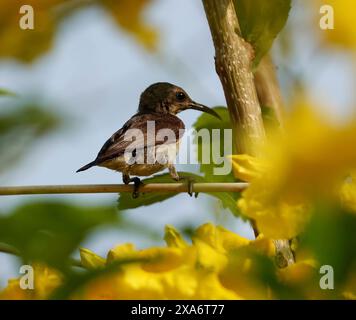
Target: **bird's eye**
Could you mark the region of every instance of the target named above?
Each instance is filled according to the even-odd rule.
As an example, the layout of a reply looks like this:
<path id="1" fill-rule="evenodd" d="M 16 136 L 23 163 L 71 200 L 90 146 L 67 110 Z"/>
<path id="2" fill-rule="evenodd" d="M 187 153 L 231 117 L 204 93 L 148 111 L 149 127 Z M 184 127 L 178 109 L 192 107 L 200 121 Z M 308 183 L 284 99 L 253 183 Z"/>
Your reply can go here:
<path id="1" fill-rule="evenodd" d="M 177 92 L 176 95 L 177 100 L 181 101 L 185 99 L 186 97 L 186 95 L 182 92 Z"/>

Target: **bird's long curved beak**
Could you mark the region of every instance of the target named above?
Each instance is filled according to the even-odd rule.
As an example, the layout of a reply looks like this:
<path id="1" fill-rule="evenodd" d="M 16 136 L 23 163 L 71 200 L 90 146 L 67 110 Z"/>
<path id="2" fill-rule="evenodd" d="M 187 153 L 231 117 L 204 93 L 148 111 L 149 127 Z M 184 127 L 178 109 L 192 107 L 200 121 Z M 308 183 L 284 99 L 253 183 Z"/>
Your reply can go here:
<path id="1" fill-rule="evenodd" d="M 219 119 L 220 120 L 222 120 L 220 116 L 212 109 L 204 105 L 194 102 L 192 102 L 189 106 L 190 109 L 192 109 L 207 113 Z"/>

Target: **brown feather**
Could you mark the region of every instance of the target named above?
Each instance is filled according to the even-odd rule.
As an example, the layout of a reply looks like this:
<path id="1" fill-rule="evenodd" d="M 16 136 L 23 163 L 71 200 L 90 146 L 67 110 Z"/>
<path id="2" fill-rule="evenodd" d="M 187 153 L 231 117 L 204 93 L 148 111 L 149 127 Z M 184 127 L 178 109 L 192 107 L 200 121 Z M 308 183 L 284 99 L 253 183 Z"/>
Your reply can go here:
<path id="1" fill-rule="evenodd" d="M 133 148 L 136 142 L 137 146 L 145 145 L 145 148 L 152 146 L 152 142 L 147 141 L 147 121 L 155 121 L 155 137 L 160 129 L 171 129 L 175 135 L 175 141 L 155 141 L 156 146 L 164 143 L 168 144 L 171 143 L 175 143 L 180 140 L 182 131 L 185 127 L 183 122 L 176 116 L 169 114 L 164 115 L 156 113 L 143 113 L 145 114 L 138 113 L 125 123 L 123 127 L 115 133 L 108 139 L 99 152 L 95 162 L 98 165 L 109 160 L 122 156 L 128 147 Z M 130 129 L 138 129 L 142 131 L 145 141 L 125 141 L 125 134 Z"/>

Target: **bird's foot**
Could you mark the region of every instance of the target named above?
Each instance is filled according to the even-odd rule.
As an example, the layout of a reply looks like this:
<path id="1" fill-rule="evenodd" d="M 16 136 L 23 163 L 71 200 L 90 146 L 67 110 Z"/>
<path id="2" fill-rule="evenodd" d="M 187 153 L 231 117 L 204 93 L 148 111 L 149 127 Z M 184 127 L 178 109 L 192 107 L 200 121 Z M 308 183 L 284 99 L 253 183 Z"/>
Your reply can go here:
<path id="1" fill-rule="evenodd" d="M 190 176 L 182 176 L 178 179 L 187 181 L 188 191 L 189 196 L 193 197 L 193 192 L 195 197 L 196 198 L 197 198 L 199 194 L 198 192 L 194 192 L 193 190 L 194 186 L 195 181 L 196 182 L 194 178 Z"/>
<path id="2" fill-rule="evenodd" d="M 142 184 L 143 186 L 143 182 L 139 179 L 141 178 L 136 177 L 132 178 L 129 178 L 129 176 L 125 176 L 124 175 L 123 180 L 125 184 L 130 184 L 128 183 L 133 182 L 134 184 L 134 189 L 131 197 L 135 199 L 139 197 L 139 189 Z"/>
<path id="3" fill-rule="evenodd" d="M 132 181 L 129 181 L 134 183 L 134 189 L 132 194 L 132 198 L 136 199 L 137 198 L 138 198 L 140 194 L 139 193 L 139 189 L 142 184 L 143 186 L 143 182 L 139 179 L 141 178 L 136 177 L 129 179 Z"/>

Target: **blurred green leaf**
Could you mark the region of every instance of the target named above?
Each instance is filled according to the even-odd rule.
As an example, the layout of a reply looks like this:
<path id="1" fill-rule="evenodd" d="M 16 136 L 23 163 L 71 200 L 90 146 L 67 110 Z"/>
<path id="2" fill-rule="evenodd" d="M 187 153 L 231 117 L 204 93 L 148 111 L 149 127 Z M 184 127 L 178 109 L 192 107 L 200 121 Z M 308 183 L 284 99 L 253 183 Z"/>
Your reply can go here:
<path id="1" fill-rule="evenodd" d="M 356 265 L 356 217 L 354 213 L 350 213 L 339 207 L 331 204 L 319 204 L 316 208 L 311 221 L 307 229 L 301 239 L 300 247 L 311 250 L 318 261 L 320 265 L 329 265 L 333 267 L 334 271 L 335 283 L 339 284 L 345 280 L 351 273 Z"/>
<path id="2" fill-rule="evenodd" d="M 226 129 L 232 130 L 232 128 L 229 116 L 228 109 L 225 107 L 221 107 L 220 106 L 212 109 L 218 113 L 222 120 L 220 120 L 208 114 L 203 113 L 197 120 L 193 125 L 193 126 L 198 133 L 201 130 L 208 129 L 210 136 L 210 140 L 208 141 L 196 137 L 194 142 L 197 144 L 198 158 L 200 165 L 200 170 L 204 175 L 205 179 L 210 182 L 232 182 L 236 181 L 231 171 L 229 175 L 214 175 L 214 168 L 218 167 L 218 165 L 214 164 L 212 146 L 214 144 L 219 143 L 220 147 L 220 155 L 224 155 L 224 142 L 229 144 L 234 147 L 233 141 L 225 139 L 223 130 Z M 204 148 L 210 152 L 210 156 L 209 163 L 203 163 L 203 157 L 202 153 Z M 220 130 L 220 136 L 218 141 L 213 141 L 212 129 L 216 129 Z"/>
<path id="3" fill-rule="evenodd" d="M 254 267 L 253 271 L 250 276 L 258 281 L 262 284 L 266 285 L 276 294 L 276 298 L 284 300 L 299 299 L 303 299 L 304 297 L 303 291 L 297 286 L 294 287 L 286 284 L 278 278 L 278 268 L 272 259 L 264 255 L 257 253 L 253 254 L 250 254 L 250 259 L 254 261 Z"/>
<path id="4" fill-rule="evenodd" d="M 35 103 L 26 103 L 20 102 L 14 106 L 0 113 L 0 160 L 1 170 L 8 170 L 10 166 L 12 166 L 22 159 L 25 153 L 30 150 L 36 140 L 48 134 L 58 127 L 60 123 L 59 117 L 53 111 L 47 111 L 45 107 Z"/>
<path id="5" fill-rule="evenodd" d="M 15 97 L 16 95 L 15 93 L 6 89 L 0 88 L 0 96 L 10 96 Z"/>
<path id="6" fill-rule="evenodd" d="M 239 21 L 242 35 L 246 41 L 247 41 L 254 47 L 255 53 L 255 58 L 253 64 L 253 68 L 257 67 L 261 59 L 270 49 L 274 40 L 278 34 L 283 28 L 288 18 L 289 12 L 291 8 L 291 0 L 241 0 L 234 0 L 235 8 Z"/>
<path id="7" fill-rule="evenodd" d="M 226 107 L 219 106 L 212 108 L 218 113 L 222 120 L 220 120 L 207 114 L 202 114 L 193 125 L 197 132 L 204 129 L 208 129 L 210 136 L 210 142 L 196 137 L 195 142 L 197 146 L 198 160 L 200 163 L 200 172 L 203 173 L 205 181 L 210 182 L 237 182 L 232 172 L 226 175 L 217 175 L 214 173 L 214 169 L 220 166 L 214 163 L 212 145 L 219 143 L 220 148 L 219 152 L 220 152 L 219 156 L 223 156 L 226 152 L 224 146 L 225 142 L 232 146 L 232 153 L 235 153 L 234 149 L 235 145 L 233 139 L 233 133 L 231 139 L 230 139 L 224 135 L 224 129 L 232 130 L 232 127 L 228 110 Z M 221 200 L 225 208 L 228 208 L 234 215 L 239 216 L 239 212 L 237 208 L 236 201 L 240 197 L 240 193 L 212 193 L 211 195 Z M 203 163 L 203 150 L 209 150 L 210 147 L 210 158 L 209 163 Z M 220 137 L 214 137 L 212 133 L 213 128 L 220 130 Z"/>
<path id="8" fill-rule="evenodd" d="M 58 117 L 52 112 L 45 110 L 45 108 L 36 104 L 25 104 L 25 105 L 17 107 L 7 112 L 0 115 L 0 134 L 1 136 L 7 133 L 12 130 L 16 130 L 17 134 L 21 134 L 23 130 L 24 131 L 30 131 L 36 136 L 40 136 L 56 127 L 59 122 Z"/>
<path id="9" fill-rule="evenodd" d="M 97 226 L 117 221 L 117 211 L 112 207 L 81 207 L 59 202 L 38 202 L 40 203 L 26 204 L 17 208 L 9 214 L 0 216 L 0 241 L 15 248 L 24 261 L 40 261 L 61 270 L 66 270 L 69 266 L 70 256 L 80 243 L 87 235 L 91 231 Z"/>
<path id="10" fill-rule="evenodd" d="M 140 194 L 139 198 L 133 199 L 131 193 L 120 193 L 118 201 L 118 206 L 119 210 L 124 210 L 137 208 L 142 206 L 146 206 L 160 202 L 164 201 L 177 195 L 176 193 L 155 193 L 144 193 Z M 233 193 L 223 192 L 212 192 L 207 194 L 220 200 L 221 200 L 223 207 L 228 209 L 232 211 L 235 215 L 238 215 L 238 209 L 237 211 L 236 201 Z M 156 176 L 142 180 L 142 182 L 146 184 L 151 183 L 177 183 L 171 178 L 170 174 L 166 174 L 156 175 Z M 178 172 L 179 176 L 182 178 L 191 178 L 195 182 L 208 182 L 203 177 L 192 173 L 184 172 Z"/>
<path id="11" fill-rule="evenodd" d="M 279 126 L 279 123 L 276 116 L 275 112 L 273 108 L 269 106 L 261 106 L 261 111 L 263 120 L 265 127 L 267 127 L 274 128 Z"/>

